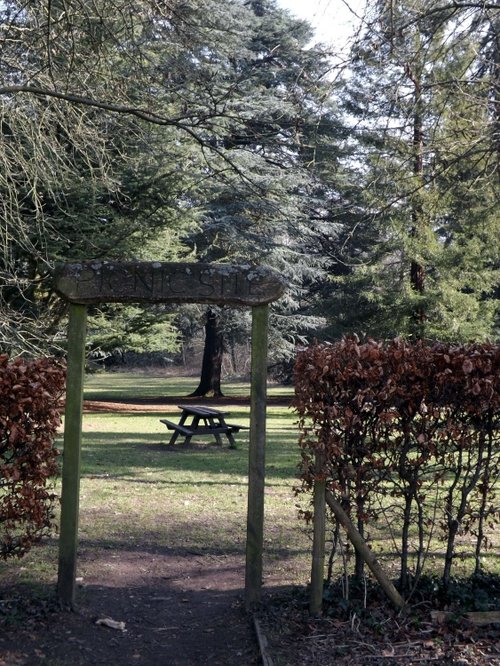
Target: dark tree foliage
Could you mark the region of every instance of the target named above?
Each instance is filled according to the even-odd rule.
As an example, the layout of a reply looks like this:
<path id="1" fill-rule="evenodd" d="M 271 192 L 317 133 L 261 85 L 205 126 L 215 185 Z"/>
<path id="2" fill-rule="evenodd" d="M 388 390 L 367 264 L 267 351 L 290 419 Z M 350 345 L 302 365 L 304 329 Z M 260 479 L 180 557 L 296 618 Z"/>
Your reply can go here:
<path id="1" fill-rule="evenodd" d="M 273 363 L 290 360 L 298 343 L 302 344 L 324 324 L 324 319 L 311 310 L 316 297 L 315 288 L 325 277 L 323 243 L 324 236 L 334 237 L 338 231 L 324 212 L 324 199 L 332 187 L 324 177 L 324 163 L 334 164 L 336 157 L 335 143 L 343 134 L 343 129 L 328 98 L 331 86 L 328 76 L 330 69 L 328 55 L 322 48 L 309 46 L 312 35 L 310 27 L 277 7 L 276 2 L 264 1 L 252 13 L 246 12 L 247 36 L 231 63 L 231 76 L 240 82 L 240 105 L 253 100 L 244 121 L 223 140 L 226 157 L 241 168 L 244 178 L 235 178 L 231 172 L 212 179 L 203 193 L 206 200 L 199 228 L 186 239 L 202 260 L 251 264 L 267 263 L 286 277 L 288 288 L 284 298 L 272 306 L 270 348 Z M 227 310 L 221 310 L 219 328 L 225 333 Z"/>
<path id="2" fill-rule="evenodd" d="M 368 2 L 362 30 L 353 47 L 348 77 L 338 93 L 350 127 L 353 154 L 343 161 L 347 188 L 335 215 L 345 220 L 343 242 L 331 246 L 333 283 L 338 287 L 332 296 L 330 333 L 334 335 L 354 330 L 391 337 L 395 334 L 460 341 L 491 338 L 498 334 L 498 301 L 500 229 L 498 214 L 499 171 L 498 152 L 498 57 L 500 8 L 494 3 L 437 3 L 426 0 L 407 0 L 399 2 Z"/>
<path id="3" fill-rule="evenodd" d="M 4 176 L 1 200 L 8 226 L 1 247 L 2 312 L 1 345 L 33 352 L 41 345 L 55 346 L 60 338 L 62 309 L 49 288 L 53 262 L 86 258 L 132 258 L 174 260 L 186 256 L 205 260 L 272 264 L 288 277 L 291 288 L 275 314 L 272 345 L 278 356 L 290 356 L 297 341 L 321 321 L 309 313 L 310 288 L 322 275 L 319 235 L 322 205 L 316 176 L 310 168 L 316 157 L 316 146 L 335 131 L 335 117 L 328 101 L 328 60 L 322 50 L 306 47 L 312 34 L 308 25 L 291 17 L 270 0 L 254 3 L 218 0 L 160 3 L 153 0 L 101 0 L 91 5 L 75 1 L 22 3 L 11 0 L 2 4 L 0 83 L 2 125 L 7 141 L 0 152 Z M 116 330 L 126 330 L 135 317 L 126 314 L 122 322 L 116 308 L 104 309 L 117 323 Z M 155 314 L 166 319 L 166 336 L 171 340 L 168 311 Z M 91 319 L 91 335 L 97 332 L 101 316 Z M 107 345 L 112 336 L 97 336 L 95 345 Z"/>

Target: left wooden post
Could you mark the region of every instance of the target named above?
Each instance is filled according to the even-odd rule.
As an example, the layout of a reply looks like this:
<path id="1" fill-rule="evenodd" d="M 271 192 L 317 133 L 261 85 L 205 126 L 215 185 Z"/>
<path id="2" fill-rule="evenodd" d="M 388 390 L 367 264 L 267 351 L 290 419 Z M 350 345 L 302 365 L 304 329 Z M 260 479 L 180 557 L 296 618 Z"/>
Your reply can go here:
<path id="1" fill-rule="evenodd" d="M 79 512 L 80 465 L 81 451 L 84 371 L 87 306 L 71 303 L 69 311 L 67 369 L 64 433 L 61 511 L 59 547 L 58 594 L 61 605 L 66 608 L 74 608 Z"/>

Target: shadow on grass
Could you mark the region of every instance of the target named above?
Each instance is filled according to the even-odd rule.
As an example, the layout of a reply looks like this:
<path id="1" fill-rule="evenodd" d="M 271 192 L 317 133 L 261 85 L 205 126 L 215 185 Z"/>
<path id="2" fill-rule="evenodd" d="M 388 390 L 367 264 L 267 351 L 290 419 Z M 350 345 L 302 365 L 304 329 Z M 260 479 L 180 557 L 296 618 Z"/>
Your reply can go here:
<path id="1" fill-rule="evenodd" d="M 171 446 L 160 442 L 157 434 L 127 433 L 126 438 L 115 433 L 100 432 L 84 433 L 82 449 L 82 476 L 103 476 L 103 467 L 112 477 L 137 476 L 141 469 L 194 472 L 206 474 L 247 476 L 248 470 L 248 442 L 244 440 L 237 440 L 237 449 L 231 449 L 226 446 L 222 447 L 204 441 L 197 445 L 184 446 L 183 444 Z M 269 479 L 280 479 L 295 478 L 299 458 L 298 449 L 295 455 L 288 446 L 280 446 L 280 438 L 285 445 L 288 441 L 284 434 L 282 438 L 274 437 L 266 452 L 266 474 Z"/>
<path id="2" fill-rule="evenodd" d="M 159 532 L 150 533 L 146 532 L 133 536 L 126 530 L 127 539 L 115 538 L 89 539 L 82 537 L 79 543 L 79 564 L 84 565 L 86 560 L 107 559 L 111 551 L 116 551 L 125 557 L 131 554 L 142 553 L 145 557 L 144 561 L 146 565 L 148 557 L 167 556 L 174 556 L 188 559 L 194 556 L 222 559 L 236 556 L 242 558 L 241 562 L 243 567 L 245 554 L 245 537 L 244 533 L 238 541 L 229 540 L 225 543 L 217 542 L 202 544 L 198 541 L 189 542 L 189 530 L 189 526 L 184 528 L 173 530 L 168 536 Z M 306 556 L 310 553 L 310 549 L 306 547 L 278 546 L 266 545 L 263 552 L 264 558 L 277 559 L 284 563 L 289 558 Z M 188 542 L 184 545 L 179 545 L 180 538 Z"/>
<path id="3" fill-rule="evenodd" d="M 194 391 L 199 382 L 199 375 L 189 376 L 172 375 L 150 372 L 109 372 L 92 375 L 87 375 L 85 379 L 85 399 L 98 400 L 103 400 L 107 398 L 118 399 L 135 399 L 154 398 L 158 396 L 184 398 Z M 250 383 L 246 381 L 224 379 L 223 384 L 223 392 L 227 398 L 250 395 Z M 267 388 L 268 396 L 274 396 L 279 395 L 286 399 L 293 397 L 293 387 L 270 383 Z M 207 398 L 197 398 L 202 402 Z"/>

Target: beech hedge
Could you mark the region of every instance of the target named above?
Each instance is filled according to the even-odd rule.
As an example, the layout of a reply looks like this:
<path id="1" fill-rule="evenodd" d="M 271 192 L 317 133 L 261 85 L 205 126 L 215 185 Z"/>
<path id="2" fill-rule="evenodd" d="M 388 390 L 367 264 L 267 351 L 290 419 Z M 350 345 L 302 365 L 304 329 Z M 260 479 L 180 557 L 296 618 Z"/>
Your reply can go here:
<path id="1" fill-rule="evenodd" d="M 7 355 L 0 355 L 0 556 L 3 560 L 14 556 L 21 557 L 44 535 L 50 532 L 54 524 L 54 507 L 57 497 L 53 491 L 53 480 L 58 471 L 58 452 L 53 444 L 60 421 L 60 398 L 64 387 L 65 373 L 61 364 L 46 358 L 30 361 L 21 359 L 9 360 Z"/>
<path id="2" fill-rule="evenodd" d="M 449 584 L 457 554 L 466 552 L 474 558 L 476 573 L 482 566 L 481 554 L 491 545 L 490 537 L 499 518 L 499 509 L 495 499 L 495 487 L 500 469 L 500 346 L 492 344 L 457 345 L 410 343 L 400 339 L 384 342 L 369 339 L 361 341 L 356 336 L 345 338 L 335 344 L 317 344 L 299 353 L 295 366 L 296 408 L 299 414 L 302 492 L 311 492 L 315 479 L 326 479 L 327 487 L 340 500 L 358 529 L 368 541 L 375 529 L 386 534 L 388 549 L 398 553 L 400 589 L 404 592 L 421 576 L 428 551 L 436 538 L 442 543 L 442 581 L 445 587 Z M 354 574 L 363 575 L 363 560 L 357 555 Z"/>

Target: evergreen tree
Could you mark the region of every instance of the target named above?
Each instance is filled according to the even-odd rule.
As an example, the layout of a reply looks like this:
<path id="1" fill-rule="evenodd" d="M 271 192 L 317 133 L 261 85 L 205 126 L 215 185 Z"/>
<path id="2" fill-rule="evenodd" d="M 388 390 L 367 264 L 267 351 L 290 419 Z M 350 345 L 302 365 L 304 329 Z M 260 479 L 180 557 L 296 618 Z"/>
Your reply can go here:
<path id="1" fill-rule="evenodd" d="M 401 2 L 378 2 L 371 4 L 365 32 L 353 50 L 352 69 L 343 94 L 344 107 L 351 121 L 357 156 L 344 164 L 362 186 L 357 199 L 359 214 L 352 221 L 352 233 L 338 258 L 350 267 L 347 272 L 336 279 L 342 294 L 333 303 L 342 307 L 346 324 L 368 333 L 390 336 L 400 334 L 456 340 L 479 339 L 494 335 L 499 300 L 495 299 L 499 265 L 498 172 L 498 119 L 494 93 L 498 83 L 495 63 L 498 34 L 493 27 L 498 20 L 498 9 L 478 3 L 437 5 L 427 0 L 408 0 Z M 347 314 L 357 307 L 359 315 L 353 319 Z"/>
<path id="2" fill-rule="evenodd" d="M 166 72 L 174 73 L 170 63 L 178 64 L 177 77 L 182 78 L 185 64 L 177 62 L 184 34 L 154 3 L 119 3 L 105 0 L 92 4 L 73 2 L 2 3 L 0 37 L 2 56 L 0 67 L 1 166 L 0 201 L 3 233 L 0 237 L 1 314 L 0 345 L 11 353 L 34 352 L 56 343 L 63 304 L 51 293 L 51 274 L 54 262 L 88 258 L 144 258 L 171 259 L 178 257 L 179 231 L 193 218 L 189 197 L 195 179 L 200 177 L 202 155 L 192 147 L 200 145 L 182 125 L 181 119 L 193 126 L 198 109 L 183 113 L 179 109 L 186 103 L 175 82 L 158 88 Z M 162 42 L 167 33 L 172 39 Z"/>
<path id="3" fill-rule="evenodd" d="M 221 145 L 225 159 L 237 167 L 229 174 L 224 174 L 220 163 L 211 162 L 215 176 L 208 191 L 202 194 L 207 199 L 199 230 L 188 239 L 201 260 L 270 265 L 286 277 L 288 288 L 284 298 L 272 306 L 270 353 L 275 361 L 289 359 L 308 333 L 317 331 L 323 320 L 312 313 L 313 287 L 324 275 L 321 243 L 326 223 L 321 213 L 326 186 L 321 183 L 321 171 L 314 166 L 320 159 L 321 142 L 327 133 L 330 142 L 328 158 L 332 163 L 336 157 L 332 138 L 339 133 L 339 124 L 328 99 L 330 84 L 327 79 L 330 66 L 326 53 L 319 47 L 306 48 L 312 37 L 310 26 L 279 9 L 275 2 L 265 1 L 257 3 L 245 3 L 254 11 L 248 15 L 247 38 L 232 63 L 234 78 L 242 83 L 232 103 L 247 110 L 239 116 L 245 120 L 229 127 Z M 225 311 L 211 309 L 207 316 L 206 343 L 202 376 L 195 395 L 204 395 L 209 391 L 220 395 L 220 383 L 211 376 L 220 377 L 221 350 L 224 333 Z M 208 349 L 218 350 L 210 364 Z M 218 314 L 220 319 L 214 326 L 207 326 Z M 216 345 L 213 338 L 217 333 L 219 339 Z"/>
<path id="4" fill-rule="evenodd" d="M 70 0 L 24 4 L 11 0 L 2 4 L 0 40 L 2 48 L 0 94 L 2 102 L 2 215 L 6 222 L 2 239 L 2 308 L 6 318 L 1 341 L 6 348 L 34 350 L 40 341 L 55 339 L 61 312 L 49 289 L 50 273 L 55 261 L 88 258 L 176 258 L 180 252 L 178 239 L 186 223 L 193 227 L 198 209 L 206 210 L 203 235 L 210 236 L 208 221 L 231 191 L 235 197 L 243 196 L 248 216 L 235 229 L 248 231 L 246 248 L 254 248 L 252 262 L 295 244 L 295 255 L 309 271 L 298 241 L 297 199 L 307 193 L 296 160 L 301 133 L 302 105 L 317 81 L 307 80 L 317 55 L 302 48 L 309 35 L 307 26 L 277 11 L 275 4 L 210 1 L 166 4 L 145 0 L 101 0 L 91 5 Z M 220 254 L 213 243 L 210 257 L 217 260 L 249 260 L 248 251 Z M 276 18 L 285 22 L 278 30 L 273 23 Z M 287 230 L 284 218 L 289 212 L 292 219 Z M 257 249 L 264 239 L 268 249 Z"/>

